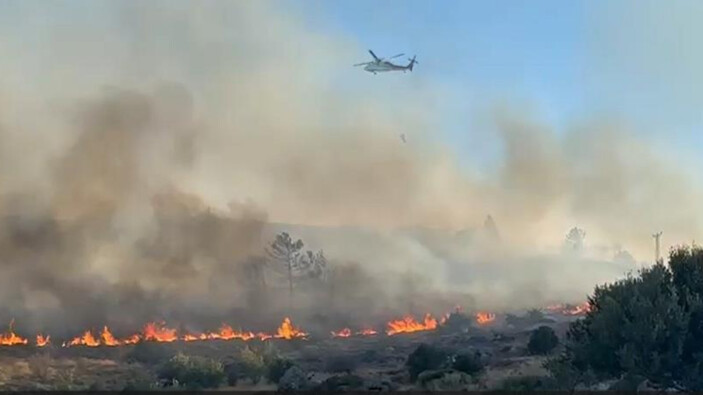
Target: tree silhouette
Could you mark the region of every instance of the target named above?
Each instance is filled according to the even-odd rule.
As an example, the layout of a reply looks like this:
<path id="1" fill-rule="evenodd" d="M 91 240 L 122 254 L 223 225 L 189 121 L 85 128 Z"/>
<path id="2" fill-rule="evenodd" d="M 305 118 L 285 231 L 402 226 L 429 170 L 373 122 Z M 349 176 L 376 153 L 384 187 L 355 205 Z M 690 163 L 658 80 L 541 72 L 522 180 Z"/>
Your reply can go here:
<path id="1" fill-rule="evenodd" d="M 585 231 L 577 227 L 573 227 L 566 236 L 565 244 L 567 248 L 571 250 L 576 252 L 580 252 L 583 248 L 584 240 L 586 235 Z"/>
<path id="2" fill-rule="evenodd" d="M 270 258 L 277 262 L 286 268 L 290 294 L 291 298 L 293 294 L 293 271 L 300 271 L 306 263 L 301 258 L 301 251 L 304 245 L 301 239 L 294 241 L 287 232 L 282 232 L 276 236 L 274 240 L 266 251 Z"/>

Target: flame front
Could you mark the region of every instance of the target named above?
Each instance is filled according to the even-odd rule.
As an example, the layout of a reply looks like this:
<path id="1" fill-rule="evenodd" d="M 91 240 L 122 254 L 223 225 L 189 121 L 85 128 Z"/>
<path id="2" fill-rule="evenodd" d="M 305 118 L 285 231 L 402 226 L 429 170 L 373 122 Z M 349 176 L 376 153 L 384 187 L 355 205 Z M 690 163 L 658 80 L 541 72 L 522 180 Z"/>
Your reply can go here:
<path id="1" fill-rule="evenodd" d="M 485 325 L 490 323 L 494 321 L 496 317 L 495 314 L 486 312 L 480 312 L 476 314 L 476 320 L 479 325 Z"/>
<path id="2" fill-rule="evenodd" d="M 108 326 L 104 326 L 101 334 L 102 344 L 106 345 L 107 346 L 117 346 L 121 345 L 121 342 L 116 339 L 109 330 Z"/>
<path id="3" fill-rule="evenodd" d="M 369 336 L 376 335 L 377 331 L 373 329 L 367 328 L 354 332 L 349 328 L 344 328 L 338 331 L 331 331 L 331 335 L 336 338 L 340 337 L 343 338 L 347 338 L 353 336 Z"/>
<path id="4" fill-rule="evenodd" d="M 64 344 L 64 346 L 73 346 L 82 345 L 90 347 L 96 347 L 100 345 L 100 343 L 93 335 L 90 331 L 86 331 L 82 336 L 74 338 L 69 342 Z"/>
<path id="5" fill-rule="evenodd" d="M 157 323 L 152 322 L 146 324 L 143 330 L 144 340 L 160 342 L 173 342 L 178 340 L 177 331 L 176 329 L 169 328 L 165 327 L 164 323 L 157 324 Z"/>
<path id="6" fill-rule="evenodd" d="M 36 337 L 36 346 L 38 347 L 42 347 L 47 346 L 50 342 L 50 337 L 48 334 L 46 337 L 41 334 L 38 334 Z"/>
<path id="7" fill-rule="evenodd" d="M 281 338 L 289 340 L 295 338 L 303 338 L 307 336 L 307 334 L 294 327 L 291 322 L 290 318 L 285 317 L 280 327 L 279 327 L 275 336 L 277 338 Z"/>
<path id="8" fill-rule="evenodd" d="M 19 336 L 14 333 L 13 329 L 14 323 L 14 319 L 10 321 L 8 333 L 0 334 L 0 345 L 8 346 L 19 345 L 26 345 L 28 342 L 28 340 Z"/>
<path id="9" fill-rule="evenodd" d="M 591 306 L 589 302 L 584 302 L 575 306 L 569 305 L 559 304 L 547 306 L 546 310 L 553 312 L 571 316 L 579 316 L 584 315 L 591 310 Z"/>
<path id="10" fill-rule="evenodd" d="M 387 323 L 388 328 L 386 333 L 390 336 L 400 333 L 408 333 L 422 331 L 433 330 L 437 328 L 437 321 L 430 314 L 426 314 L 422 323 L 418 322 L 410 315 L 404 317 L 400 320 L 395 320 Z"/>
<path id="11" fill-rule="evenodd" d="M 245 341 L 256 339 L 263 341 L 274 338 L 289 340 L 294 339 L 305 338 L 309 335 L 300 329 L 295 327 L 289 317 L 285 317 L 274 334 L 248 332 L 237 330 L 226 324 L 222 324 L 218 331 L 198 333 L 186 333 L 179 336 L 178 331 L 172 328 L 166 327 L 164 323 L 151 322 L 146 324 L 141 332 L 122 339 L 115 337 L 106 325 L 97 337 L 89 330 L 85 331 L 82 335 L 71 340 L 63 343 L 63 347 L 77 346 L 81 345 L 89 347 L 108 346 L 119 346 L 135 344 L 141 341 L 170 342 L 181 341 L 232 340 L 239 339 Z M 390 336 L 403 333 L 434 330 L 438 328 L 438 321 L 428 313 L 421 322 L 417 321 L 410 315 L 387 323 L 386 334 Z M 590 311 L 592 306 L 587 302 L 576 306 L 566 305 L 559 305 L 547 306 L 548 310 L 561 312 L 562 314 L 575 316 L 585 314 Z M 0 334 L 0 345 L 8 346 L 29 344 L 27 340 L 13 332 L 14 319 L 10 324 L 8 333 Z M 337 331 L 330 331 L 333 337 L 348 338 L 354 336 L 370 336 L 378 334 L 376 330 L 369 328 L 354 331 L 348 327 Z M 497 315 L 487 312 L 480 312 L 475 315 L 476 322 L 480 325 L 486 325 L 495 321 Z M 50 335 L 37 334 L 36 339 L 36 347 L 44 347 L 50 344 Z M 446 313 L 441 319 L 441 323 L 445 323 L 451 315 Z M 460 307 L 456 307 L 456 312 L 460 312 Z"/>
<path id="12" fill-rule="evenodd" d="M 566 315 L 568 315 L 575 316 L 584 315 L 590 311 L 591 309 L 591 305 L 587 302 L 585 302 L 581 304 L 569 309 L 566 309 L 562 312 Z"/>

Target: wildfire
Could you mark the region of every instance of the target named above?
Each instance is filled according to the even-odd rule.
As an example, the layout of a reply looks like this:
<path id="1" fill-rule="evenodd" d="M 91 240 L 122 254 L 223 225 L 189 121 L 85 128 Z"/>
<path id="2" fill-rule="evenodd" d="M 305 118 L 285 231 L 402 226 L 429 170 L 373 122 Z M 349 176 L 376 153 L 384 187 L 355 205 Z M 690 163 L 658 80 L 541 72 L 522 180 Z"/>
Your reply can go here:
<path id="1" fill-rule="evenodd" d="M 591 310 L 591 306 L 588 301 L 575 306 L 560 304 L 547 306 L 546 309 L 549 311 L 571 316 L 579 316 L 584 315 Z"/>
<path id="2" fill-rule="evenodd" d="M 167 327 L 164 323 L 151 322 L 146 324 L 140 333 L 133 334 L 124 338 L 118 338 L 110 330 L 108 326 L 103 326 L 102 330 L 96 335 L 93 331 L 87 330 L 77 337 L 62 343 L 63 347 L 81 346 L 92 347 L 104 346 L 113 347 L 135 344 L 142 341 L 165 342 L 182 341 L 186 342 L 216 340 L 232 340 L 239 339 L 245 341 L 256 339 L 263 341 L 270 339 L 283 339 L 287 340 L 305 338 L 309 335 L 294 325 L 289 317 L 285 317 L 275 334 L 248 332 L 234 329 L 226 324 L 222 324 L 218 331 L 211 332 L 179 334 L 177 329 Z M 421 322 L 409 315 L 400 319 L 387 322 L 386 334 L 390 336 L 403 333 L 433 330 L 438 328 L 438 321 L 428 313 Z M 333 337 L 371 336 L 379 334 L 375 329 L 366 328 L 355 331 L 349 328 L 344 328 L 338 331 L 331 331 Z M 14 322 L 11 322 L 9 332 L 5 334 L 0 334 L 0 345 L 24 345 L 29 344 L 27 340 L 15 334 L 12 328 Z M 480 313 L 475 316 L 480 325 L 494 320 L 496 315 L 489 313 Z M 36 338 L 36 347 L 44 347 L 50 344 L 50 335 L 38 334 Z M 449 315 L 445 315 L 442 322 L 446 321 Z"/>
<path id="3" fill-rule="evenodd" d="M 123 340 L 122 339 L 122 344 L 126 345 L 139 343 L 138 342 L 142 339 L 141 338 L 138 334 L 134 334 L 130 336 Z"/>
<path id="4" fill-rule="evenodd" d="M 243 332 L 235 330 L 230 326 L 223 323 L 218 332 L 212 332 L 202 333 L 197 335 L 193 334 L 185 334 L 181 340 L 188 342 L 192 341 L 215 340 L 229 340 L 240 339 L 245 341 L 257 338 L 263 340 L 271 338 L 272 336 L 267 334 L 261 333 L 254 334 L 253 332 Z"/>
<path id="5" fill-rule="evenodd" d="M 291 322 L 290 318 L 285 317 L 280 327 L 279 327 L 275 336 L 277 338 L 281 338 L 289 340 L 295 338 L 303 338 L 307 336 L 307 334 L 294 327 Z"/>
<path id="6" fill-rule="evenodd" d="M 173 342 L 178 340 L 177 331 L 176 329 L 169 328 L 165 327 L 164 323 L 157 324 L 157 323 L 152 322 L 146 324 L 143 330 L 144 340 L 162 342 Z"/>
<path id="7" fill-rule="evenodd" d="M 444 325 L 447 322 L 451 315 L 451 313 L 446 313 L 440 320 L 440 325 Z"/>
<path id="8" fill-rule="evenodd" d="M 479 325 L 486 325 L 494 321 L 496 317 L 495 314 L 487 312 L 480 312 L 475 315 L 476 320 Z"/>
<path id="9" fill-rule="evenodd" d="M 562 312 L 566 315 L 576 316 L 579 315 L 584 315 L 590 311 L 591 309 L 591 305 L 587 302 L 585 302 L 581 304 L 573 307 Z"/>
<path id="10" fill-rule="evenodd" d="M 332 336 L 335 337 L 345 337 L 343 338 L 350 337 L 352 334 L 351 329 L 347 328 L 345 328 L 337 332 L 333 331 L 331 331 Z"/>
<path id="11" fill-rule="evenodd" d="M 41 334 L 38 334 L 36 337 L 36 346 L 38 347 L 42 347 L 47 346 L 50 342 L 50 337 L 48 334 L 46 337 Z"/>
<path id="12" fill-rule="evenodd" d="M 100 342 L 93 335 L 90 331 L 86 331 L 82 336 L 74 338 L 70 342 L 64 343 L 64 347 L 82 345 L 90 347 L 96 347 L 100 345 Z"/>
<path id="13" fill-rule="evenodd" d="M 121 344 L 112 334 L 107 326 L 104 326 L 101 334 L 102 344 L 103 344 L 107 346 L 117 346 Z"/>
<path id="14" fill-rule="evenodd" d="M 386 333 L 390 336 L 400 333 L 407 333 L 420 331 L 433 330 L 437 328 L 437 321 L 430 314 L 426 314 L 424 318 L 424 322 L 417 322 L 413 317 L 409 315 L 400 320 L 388 321 Z"/>
<path id="15" fill-rule="evenodd" d="M 350 337 L 353 335 L 358 336 L 370 336 L 378 334 L 374 329 L 363 329 L 353 333 L 350 328 L 344 328 L 339 331 L 331 331 L 332 337 L 341 337 L 345 338 Z"/>
<path id="16" fill-rule="evenodd" d="M 8 333 L 0 334 L 0 345 L 11 346 L 20 344 L 24 345 L 28 343 L 28 340 L 19 336 L 14 333 L 13 328 L 14 324 L 14 320 L 10 321 Z"/>

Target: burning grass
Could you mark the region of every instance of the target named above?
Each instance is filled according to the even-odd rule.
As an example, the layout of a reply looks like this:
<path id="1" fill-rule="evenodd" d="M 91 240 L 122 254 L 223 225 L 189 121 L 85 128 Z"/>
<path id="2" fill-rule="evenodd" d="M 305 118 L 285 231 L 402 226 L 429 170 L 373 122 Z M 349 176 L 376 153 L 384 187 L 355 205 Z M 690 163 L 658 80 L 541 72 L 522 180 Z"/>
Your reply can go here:
<path id="1" fill-rule="evenodd" d="M 140 332 L 132 334 L 123 338 L 119 338 L 112 333 L 108 326 L 104 326 L 101 331 L 97 332 L 86 330 L 81 335 L 61 343 L 62 347 L 73 347 L 77 346 L 94 347 L 104 346 L 113 347 L 131 345 L 146 341 L 163 343 L 207 341 L 214 340 L 240 340 L 245 341 L 256 340 L 265 341 L 271 339 L 291 340 L 296 339 L 307 339 L 309 334 L 294 325 L 289 317 L 285 317 L 274 333 L 245 331 L 234 329 L 231 325 L 224 324 L 216 331 L 197 333 L 180 333 L 177 329 L 169 327 L 163 322 L 151 322 L 146 324 Z M 388 321 L 384 333 L 388 336 L 394 336 L 400 334 L 435 330 L 447 323 L 452 314 L 460 314 L 460 308 L 457 307 L 456 312 L 443 315 L 439 321 L 430 314 L 426 314 L 421 321 L 410 315 Z M 546 310 L 568 316 L 581 316 L 590 311 L 590 306 L 587 302 L 579 305 L 556 305 L 548 306 Z M 368 327 L 356 330 L 346 327 L 341 329 L 329 331 L 332 338 L 364 337 L 378 335 L 379 331 Z M 8 332 L 0 334 L 0 346 L 21 346 L 30 344 L 28 339 L 14 333 L 14 320 L 10 323 Z M 492 325 L 496 320 L 496 314 L 489 312 L 477 312 L 473 318 L 474 322 L 480 326 Z M 51 335 L 37 334 L 33 345 L 37 347 L 45 347 L 51 344 Z"/>

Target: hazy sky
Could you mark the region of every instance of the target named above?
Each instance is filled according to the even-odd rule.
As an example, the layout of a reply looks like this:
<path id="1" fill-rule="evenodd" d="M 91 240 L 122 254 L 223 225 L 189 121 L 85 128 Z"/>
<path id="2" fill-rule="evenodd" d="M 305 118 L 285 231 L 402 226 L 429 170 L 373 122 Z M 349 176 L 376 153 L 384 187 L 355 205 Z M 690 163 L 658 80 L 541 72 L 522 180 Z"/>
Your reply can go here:
<path id="1" fill-rule="evenodd" d="M 228 138 L 239 138 L 229 120 L 269 122 L 272 130 L 286 129 L 293 143 L 311 129 L 331 138 L 365 129 L 381 139 L 372 143 L 383 159 L 390 153 L 380 141 L 400 142 L 397 134 L 407 132 L 415 163 L 433 154 L 430 145 L 422 142 L 429 135 L 457 154 L 446 161 L 457 161 L 473 176 L 485 170 L 495 176 L 507 155 L 516 156 L 518 169 L 526 151 L 560 155 L 559 168 L 577 162 L 559 141 L 543 144 L 535 138 L 516 137 L 516 142 L 506 150 L 505 133 L 492 133 L 491 112 L 500 105 L 518 109 L 525 118 L 535 119 L 544 133 L 564 136 L 588 122 L 614 119 L 627 125 L 638 141 L 666 159 L 675 172 L 687 173 L 702 181 L 695 169 L 702 164 L 697 149 L 703 142 L 700 131 L 703 124 L 703 56 L 700 47 L 703 1 L 536 1 L 304 0 L 252 1 L 250 8 L 236 2 L 204 2 L 70 1 L 38 2 L 0 1 L 0 104 L 24 108 L 23 99 L 51 101 L 53 97 L 93 94 L 106 84 L 142 90 L 155 80 L 174 80 L 191 86 L 197 105 L 225 115 L 212 121 L 221 123 Z M 350 65 L 370 59 L 366 48 L 384 57 L 403 52 L 420 60 L 415 72 L 372 75 Z M 222 202 L 243 190 L 222 182 L 220 159 L 233 157 L 228 152 L 212 162 L 213 168 L 193 175 L 199 190 L 209 189 Z M 650 176 L 659 165 L 643 166 L 644 159 L 595 136 L 591 149 L 607 152 L 631 166 L 631 181 Z M 700 213 L 678 203 L 663 208 L 660 197 L 636 188 L 620 195 L 635 199 L 644 194 L 676 224 Z M 33 141 L 30 123 L 43 117 L 24 117 L 15 134 Z M 591 191 L 578 180 L 563 187 L 578 198 Z M 538 165 L 535 180 L 519 176 L 521 182 L 542 190 L 538 182 L 547 177 Z M 268 114 L 256 113 L 266 103 L 278 109 L 279 124 Z M 623 207 L 630 207 L 633 221 L 645 210 L 623 198 Z M 249 193 L 259 178 L 241 169 Z M 358 156 L 342 143 L 339 153 L 356 160 Z M 643 227 L 654 227 L 663 221 L 655 214 Z M 654 191 L 668 176 L 649 180 Z M 460 189 L 453 180 L 444 185 L 452 193 Z M 285 147 L 292 155 L 308 146 Z M 601 164 L 587 155 L 585 167 Z M 212 177 L 212 185 L 203 186 L 204 173 Z M 501 190 L 508 197 L 515 195 L 510 185 Z M 43 133 L 37 143 L 60 133 Z M 623 181 L 613 175 L 612 190 Z M 480 215 L 494 207 L 475 208 Z M 214 143 L 214 149 L 235 144 Z M 362 171 L 350 166 L 350 176 Z M 537 193 L 535 202 L 547 200 Z M 700 211 L 697 199 L 691 206 Z M 364 115 L 374 122 L 361 122 Z"/>
<path id="2" fill-rule="evenodd" d="M 452 143 L 461 147 L 468 156 L 490 160 L 490 153 L 481 142 L 471 139 L 472 114 L 499 101 L 532 107 L 541 119 L 560 130 L 597 116 L 615 117 L 629 123 L 640 132 L 693 156 L 703 141 L 701 137 L 703 90 L 700 20 L 703 16 L 703 3 L 695 1 L 566 1 L 544 0 L 526 2 L 499 0 L 495 1 L 361 0 L 322 1 L 317 0 L 280 3 L 294 9 L 317 28 L 345 34 L 379 54 L 392 55 L 401 52 L 418 55 L 420 64 L 416 71 L 442 86 L 452 87 L 441 104 L 446 118 L 445 131 Z M 383 84 L 383 77 L 369 75 L 369 80 Z M 355 58 L 363 62 L 368 55 L 359 52 Z"/>
<path id="3" fill-rule="evenodd" d="M 305 21 L 311 30 L 345 38 L 363 48 L 371 48 L 380 55 L 417 54 L 420 63 L 413 76 L 365 75 L 365 80 L 350 76 L 352 83 L 374 84 L 375 89 L 388 89 L 390 95 L 398 79 L 422 79 L 443 93 L 430 104 L 441 108 L 443 115 L 442 133 L 464 154 L 464 160 L 474 165 L 490 162 L 493 151 L 489 142 L 476 140 L 470 131 L 476 124 L 475 114 L 498 102 L 531 107 L 539 118 L 560 130 L 597 116 L 608 116 L 623 119 L 639 130 L 692 156 L 703 141 L 700 131 L 703 120 L 703 89 L 700 21 L 703 16 L 703 3 L 694 0 L 658 1 L 572 1 L 542 0 L 526 2 L 511 1 L 425 0 L 347 0 L 331 1 L 315 0 L 295 1 L 282 0 L 271 2 L 286 12 Z M 72 24 L 85 26 L 95 22 L 96 36 L 88 39 L 102 40 L 99 31 L 107 20 L 133 34 L 123 20 L 109 15 L 109 1 L 69 1 L 42 3 L 3 0 L 0 4 L 0 31 L 7 41 L 24 43 L 31 52 L 32 44 L 41 41 L 52 21 L 64 21 L 52 28 L 70 29 Z M 366 61 L 369 55 L 361 50 L 347 55 L 352 62 Z M 365 74 L 345 64 L 339 64 L 346 74 Z"/>

